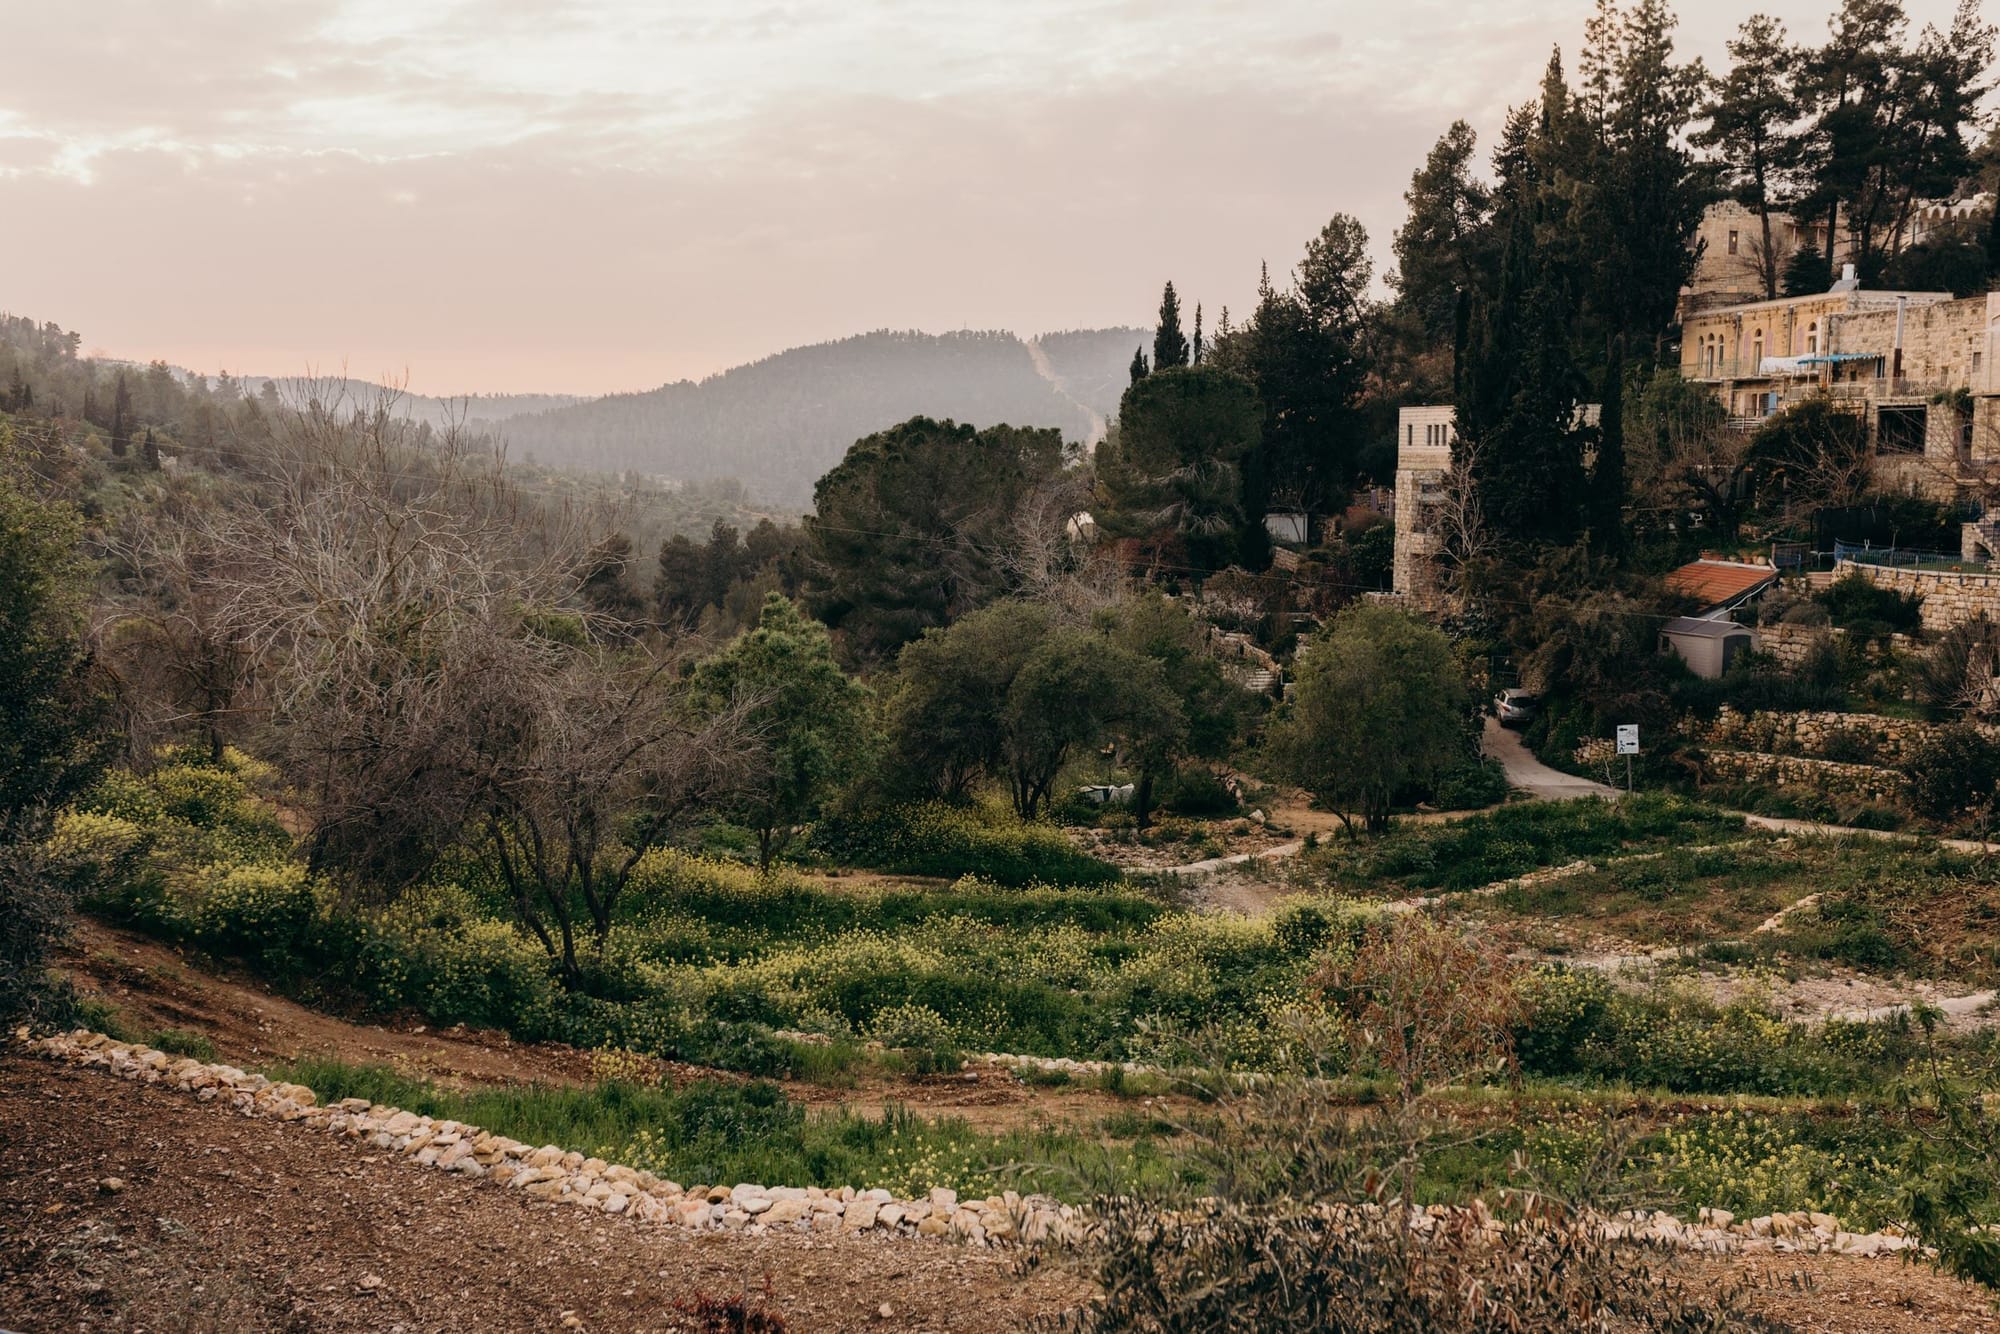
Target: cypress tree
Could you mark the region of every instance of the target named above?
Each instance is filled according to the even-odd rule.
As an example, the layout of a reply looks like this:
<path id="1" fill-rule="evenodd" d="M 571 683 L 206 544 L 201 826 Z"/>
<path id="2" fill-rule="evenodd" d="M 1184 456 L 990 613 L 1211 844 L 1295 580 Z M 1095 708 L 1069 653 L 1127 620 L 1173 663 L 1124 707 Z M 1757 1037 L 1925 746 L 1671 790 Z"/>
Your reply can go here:
<path id="1" fill-rule="evenodd" d="M 143 437 L 142 450 L 142 456 L 148 469 L 154 471 L 158 471 L 160 467 L 160 456 L 152 427 L 148 427 Z"/>
<path id="2" fill-rule="evenodd" d="M 1625 462 L 1622 421 L 1622 398 L 1625 352 L 1624 339 L 1614 338 L 1604 374 L 1596 458 L 1591 474 L 1590 531 L 1593 546 L 1602 553 L 1615 556 L 1621 553 L 1624 545 L 1623 505 L 1625 493 Z"/>
<path id="3" fill-rule="evenodd" d="M 1198 302 L 1195 317 L 1192 344 L 1192 364 L 1197 366 L 1203 363 L 1204 357 L 1203 319 L 1201 306 Z"/>
<path id="4" fill-rule="evenodd" d="M 1161 370 L 1188 366 L 1190 357 L 1190 347 L 1180 325 L 1180 304 L 1173 285 L 1170 280 L 1165 286 L 1159 313 L 1159 320 L 1154 343 L 1153 370 Z"/>
<path id="5" fill-rule="evenodd" d="M 128 385 L 125 376 L 121 373 L 116 380 L 113 412 L 110 428 L 110 450 L 115 457 L 123 458 L 128 453 L 130 397 Z"/>
<path id="6" fill-rule="evenodd" d="M 1148 366 L 1143 348 L 1137 348 L 1129 369 L 1130 381 L 1135 384 L 1149 373 Z"/>

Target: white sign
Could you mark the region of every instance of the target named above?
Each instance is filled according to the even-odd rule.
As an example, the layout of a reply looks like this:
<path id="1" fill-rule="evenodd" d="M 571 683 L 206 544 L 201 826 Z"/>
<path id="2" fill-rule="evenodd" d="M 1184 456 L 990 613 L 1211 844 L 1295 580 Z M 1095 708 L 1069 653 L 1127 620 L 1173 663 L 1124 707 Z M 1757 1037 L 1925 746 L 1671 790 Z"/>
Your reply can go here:
<path id="1" fill-rule="evenodd" d="M 1640 751 L 1638 725 L 1619 725 L 1616 730 L 1616 753 L 1622 755 L 1637 755 Z"/>

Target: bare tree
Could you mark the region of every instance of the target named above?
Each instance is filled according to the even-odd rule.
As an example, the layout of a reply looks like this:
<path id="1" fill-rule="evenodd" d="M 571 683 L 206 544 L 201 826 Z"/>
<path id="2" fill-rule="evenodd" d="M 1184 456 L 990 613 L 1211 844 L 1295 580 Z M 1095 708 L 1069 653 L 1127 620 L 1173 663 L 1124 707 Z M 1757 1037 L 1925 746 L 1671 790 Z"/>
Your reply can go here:
<path id="1" fill-rule="evenodd" d="M 130 511 L 107 545 L 107 553 L 123 576 L 124 594 L 98 611 L 94 636 L 100 658 L 117 676 L 126 713 L 125 730 L 134 758 L 143 762 L 160 738 L 191 731 L 199 738 L 213 763 L 221 761 L 229 738 L 245 728 L 257 675 L 257 659 L 241 628 L 228 618 L 219 591 L 226 586 L 229 552 L 217 546 L 203 524 L 189 521 L 202 502 L 198 497 L 178 495 L 170 484 L 168 496 L 155 509 Z"/>
<path id="2" fill-rule="evenodd" d="M 584 926 L 600 959 L 622 897 L 643 857 L 678 833 L 680 816 L 729 794 L 745 776 L 744 718 L 756 702 L 744 700 L 721 712 L 697 712 L 673 657 L 588 649 L 557 653 L 538 672 L 488 703 L 468 741 L 465 768 L 477 804 L 483 851 L 492 858 L 520 920 L 559 964 L 566 985 L 578 986 L 586 979 L 577 938 Z"/>

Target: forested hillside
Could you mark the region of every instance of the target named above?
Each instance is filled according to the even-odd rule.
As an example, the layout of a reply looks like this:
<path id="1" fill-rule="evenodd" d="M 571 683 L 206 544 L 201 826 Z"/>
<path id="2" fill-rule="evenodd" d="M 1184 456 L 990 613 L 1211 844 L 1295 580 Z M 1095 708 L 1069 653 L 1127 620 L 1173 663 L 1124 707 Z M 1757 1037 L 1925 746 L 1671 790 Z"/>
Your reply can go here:
<path id="1" fill-rule="evenodd" d="M 1059 428 L 1072 440 L 1088 440 L 1096 424 L 1114 414 L 1132 351 L 1147 335 L 1132 329 L 1050 335 L 1040 341 L 1053 379 L 1041 373 L 1028 343 L 1007 332 L 960 332 L 940 335 L 883 331 L 786 351 L 698 382 L 681 381 L 642 393 L 620 395 L 508 421 L 503 429 L 512 456 L 577 467 L 638 471 L 688 480 L 731 476 L 771 503 L 806 504 L 815 480 L 833 466 L 853 440 L 917 415 L 976 422 Z"/>

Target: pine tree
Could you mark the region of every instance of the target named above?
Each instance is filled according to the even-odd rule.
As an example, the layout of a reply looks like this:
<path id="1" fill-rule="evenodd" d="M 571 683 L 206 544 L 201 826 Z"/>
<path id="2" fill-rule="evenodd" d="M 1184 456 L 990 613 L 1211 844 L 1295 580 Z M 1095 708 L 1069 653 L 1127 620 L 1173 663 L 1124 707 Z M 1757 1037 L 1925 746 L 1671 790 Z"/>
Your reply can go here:
<path id="1" fill-rule="evenodd" d="M 1135 384 L 1149 373 L 1149 369 L 1143 348 L 1137 348 L 1129 369 L 1130 382 Z"/>
<path id="2" fill-rule="evenodd" d="M 1759 216 L 1760 236 L 1756 259 L 1767 299 L 1778 296 L 1781 270 L 1770 221 L 1773 202 L 1800 159 L 1800 142 L 1787 128 L 1796 113 L 1791 82 L 1799 57 L 1780 21 L 1760 13 L 1746 20 L 1727 47 L 1733 66 L 1703 110 L 1710 123 L 1691 142 L 1716 152 L 1717 164 L 1736 198 Z"/>
<path id="3" fill-rule="evenodd" d="M 1477 136 L 1463 120 L 1455 122 L 1430 152 L 1424 164 L 1412 176 L 1404 198 L 1410 209 L 1406 223 L 1395 234 L 1393 248 L 1398 267 L 1391 280 L 1398 290 L 1400 303 L 1415 315 L 1431 338 L 1442 338 L 1450 329 L 1458 293 L 1471 287 L 1482 265 L 1483 229 L 1492 204 L 1490 189 L 1471 175 Z"/>
<path id="4" fill-rule="evenodd" d="M 1160 371 L 1189 365 L 1190 349 L 1180 325 L 1180 304 L 1173 285 L 1170 280 L 1165 285 L 1159 313 L 1159 320 L 1154 343 L 1153 370 Z"/>

